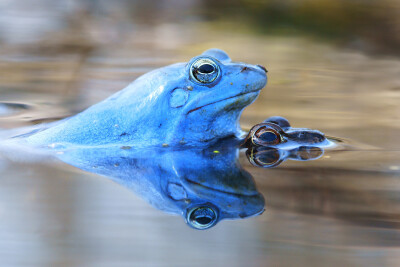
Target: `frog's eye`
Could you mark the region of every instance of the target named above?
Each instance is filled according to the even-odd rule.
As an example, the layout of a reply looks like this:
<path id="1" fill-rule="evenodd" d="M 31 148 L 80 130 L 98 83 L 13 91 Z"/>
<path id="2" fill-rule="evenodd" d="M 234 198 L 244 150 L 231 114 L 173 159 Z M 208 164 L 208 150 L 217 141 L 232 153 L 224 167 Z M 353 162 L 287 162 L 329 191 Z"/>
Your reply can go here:
<path id="1" fill-rule="evenodd" d="M 196 229 L 203 230 L 207 229 L 215 225 L 217 221 L 218 215 L 217 217 L 217 212 L 212 209 L 211 207 L 207 206 L 198 206 L 192 208 L 187 212 L 186 221 L 190 226 Z"/>
<path id="2" fill-rule="evenodd" d="M 259 145 L 263 146 L 270 145 L 276 145 L 282 142 L 282 137 L 280 133 L 275 129 L 271 127 L 268 125 L 264 125 L 259 128 L 259 129 L 255 131 L 251 137 L 251 140 L 254 145 Z"/>
<path id="3" fill-rule="evenodd" d="M 193 79 L 198 82 L 204 84 L 208 84 L 213 82 L 219 76 L 220 70 L 218 66 L 212 59 L 206 58 L 200 58 L 193 63 L 190 68 L 190 74 Z"/>
<path id="4" fill-rule="evenodd" d="M 283 161 L 279 149 L 274 148 L 270 147 L 252 147 L 246 151 L 246 155 L 251 164 L 257 167 L 268 168 L 272 168 L 276 167 L 282 163 Z"/>

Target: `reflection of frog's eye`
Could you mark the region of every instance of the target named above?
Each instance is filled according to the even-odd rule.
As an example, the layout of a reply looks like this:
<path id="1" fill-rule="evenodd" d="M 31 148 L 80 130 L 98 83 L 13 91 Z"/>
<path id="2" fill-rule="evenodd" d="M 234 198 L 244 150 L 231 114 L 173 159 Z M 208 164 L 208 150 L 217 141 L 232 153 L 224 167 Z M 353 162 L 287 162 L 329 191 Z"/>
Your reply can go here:
<path id="1" fill-rule="evenodd" d="M 257 167 L 268 168 L 272 168 L 276 167 L 281 164 L 283 160 L 280 153 L 278 149 L 270 147 L 255 147 L 251 148 L 246 151 L 246 155 L 251 164 Z"/>
<path id="2" fill-rule="evenodd" d="M 274 129 L 270 127 L 266 126 L 262 126 L 256 131 L 254 133 L 251 139 L 253 144 L 256 145 L 263 145 L 261 146 L 270 145 L 276 145 L 282 142 L 282 139 L 281 134 Z"/>
<path id="3" fill-rule="evenodd" d="M 213 226 L 217 221 L 217 213 L 211 207 L 207 206 L 196 206 L 198 207 L 191 208 L 187 213 L 186 220 L 188 224 L 192 227 L 196 229 L 202 230 L 207 229 Z"/>
<path id="4" fill-rule="evenodd" d="M 200 58 L 191 65 L 190 72 L 191 77 L 196 81 L 203 84 L 208 84 L 213 82 L 218 76 L 220 71 L 218 65 L 212 60 L 208 58 Z"/>

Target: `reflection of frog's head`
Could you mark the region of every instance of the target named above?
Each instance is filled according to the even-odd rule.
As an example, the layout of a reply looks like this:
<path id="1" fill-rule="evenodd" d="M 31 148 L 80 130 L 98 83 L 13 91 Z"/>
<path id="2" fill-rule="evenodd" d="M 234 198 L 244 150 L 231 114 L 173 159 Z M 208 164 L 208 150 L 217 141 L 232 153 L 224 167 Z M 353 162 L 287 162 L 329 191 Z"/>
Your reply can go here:
<path id="1" fill-rule="evenodd" d="M 187 143 L 196 145 L 203 144 L 215 139 L 240 134 L 240 129 L 238 123 L 239 116 L 244 108 L 255 100 L 267 81 L 266 71 L 264 67 L 257 65 L 252 65 L 231 61 L 227 54 L 221 50 L 211 49 L 185 63 L 178 63 L 155 70 L 140 77 L 124 89 L 105 100 L 70 118 L 62 121 L 57 125 L 30 136 L 27 140 L 34 144 L 69 143 L 84 145 L 123 144 L 130 144 L 148 146 L 165 144 L 174 145 Z"/>
<path id="2" fill-rule="evenodd" d="M 61 160 L 84 170 L 106 176 L 131 190 L 157 208 L 166 212 L 180 215 L 184 217 L 189 225 L 197 229 L 206 229 L 211 227 L 221 220 L 226 219 L 239 219 L 257 215 L 264 211 L 264 198 L 256 189 L 253 179 L 249 173 L 242 169 L 237 159 L 239 149 L 234 145 L 228 145 L 202 149 L 167 150 L 163 149 L 144 150 L 124 149 L 118 147 L 96 148 L 79 148 L 66 150 L 58 155 Z"/>

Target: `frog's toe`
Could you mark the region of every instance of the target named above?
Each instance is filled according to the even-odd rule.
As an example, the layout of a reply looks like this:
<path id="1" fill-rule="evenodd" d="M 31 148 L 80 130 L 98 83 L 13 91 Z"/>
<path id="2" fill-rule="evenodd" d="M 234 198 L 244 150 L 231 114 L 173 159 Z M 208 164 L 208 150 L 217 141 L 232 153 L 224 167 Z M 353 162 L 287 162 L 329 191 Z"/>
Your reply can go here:
<path id="1" fill-rule="evenodd" d="M 276 124 L 282 128 L 287 128 L 291 127 L 291 126 L 289 122 L 286 118 L 279 116 L 273 116 L 263 121 L 263 123 L 272 123 Z"/>

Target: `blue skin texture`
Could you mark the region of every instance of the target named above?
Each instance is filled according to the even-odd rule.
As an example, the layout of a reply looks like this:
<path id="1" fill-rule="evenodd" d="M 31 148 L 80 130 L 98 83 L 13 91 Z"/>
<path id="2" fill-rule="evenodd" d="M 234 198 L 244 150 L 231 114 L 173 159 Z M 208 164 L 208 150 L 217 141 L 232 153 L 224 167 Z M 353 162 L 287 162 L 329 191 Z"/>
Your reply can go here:
<path id="1" fill-rule="evenodd" d="M 57 157 L 67 163 L 89 172 L 98 174 L 109 178 L 132 191 L 155 207 L 165 212 L 183 216 L 189 226 L 198 229 L 206 229 L 225 219 L 241 219 L 261 214 L 264 210 L 264 198 L 257 190 L 252 176 L 242 168 L 238 160 L 239 150 L 238 140 L 232 139 L 227 139 L 214 146 L 203 148 L 181 149 L 176 150 L 159 148 L 145 149 L 123 149 L 118 146 L 82 148 L 76 147 L 59 151 Z M 208 222 L 207 226 L 190 219 L 190 213 L 199 209 L 203 209 L 208 217 L 200 223 Z"/>
<path id="2" fill-rule="evenodd" d="M 267 83 L 266 71 L 260 66 L 246 64 L 232 61 L 224 51 L 216 49 L 211 49 L 185 63 L 178 63 L 149 72 L 138 78 L 124 89 L 116 93 L 103 101 L 92 106 L 79 114 L 42 128 L 23 136 L 28 145 L 43 147 L 57 144 L 66 146 L 70 144 L 80 146 L 99 146 L 121 144 L 139 147 L 164 146 L 180 146 L 184 145 L 199 146 L 207 145 L 219 139 L 230 136 L 239 136 L 243 134 L 239 125 L 239 118 L 244 108 L 255 100 L 261 90 Z M 198 59 L 207 60 L 216 66 L 218 73 L 214 81 L 205 84 L 200 82 L 192 75 L 193 65 Z"/>

